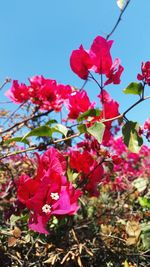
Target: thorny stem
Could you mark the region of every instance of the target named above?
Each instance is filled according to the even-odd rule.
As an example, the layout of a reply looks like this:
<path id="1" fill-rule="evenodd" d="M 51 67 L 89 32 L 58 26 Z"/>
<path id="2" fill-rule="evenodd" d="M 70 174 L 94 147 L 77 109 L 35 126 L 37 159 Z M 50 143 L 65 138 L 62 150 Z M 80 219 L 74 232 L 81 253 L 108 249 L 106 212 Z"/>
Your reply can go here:
<path id="1" fill-rule="evenodd" d="M 125 11 L 131 0 L 127 0 L 125 7 L 124 7 L 119 16 L 113 28 L 110 33 L 106 36 L 106 40 L 108 40 L 113 33 L 114 33 L 120 22 L 122 18 L 123 14 Z"/>

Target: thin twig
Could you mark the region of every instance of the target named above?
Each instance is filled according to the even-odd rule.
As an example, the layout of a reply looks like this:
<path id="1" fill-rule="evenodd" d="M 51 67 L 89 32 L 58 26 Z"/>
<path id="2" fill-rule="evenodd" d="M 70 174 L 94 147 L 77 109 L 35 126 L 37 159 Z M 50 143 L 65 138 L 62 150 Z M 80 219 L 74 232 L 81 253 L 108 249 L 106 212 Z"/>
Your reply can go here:
<path id="1" fill-rule="evenodd" d="M 150 99 L 150 96 L 147 96 L 137 101 L 125 111 L 121 114 L 115 117 L 103 120 L 100 122 L 104 122 L 103 123 L 112 121 L 122 118 L 131 110 L 140 103 L 141 103 L 146 100 Z"/>
<path id="2" fill-rule="evenodd" d="M 53 141 L 54 144 L 57 143 L 64 141 L 66 141 L 73 138 L 80 136 L 82 134 L 79 132 L 77 133 L 76 133 L 72 135 L 65 138 L 60 139 L 56 140 Z"/>
<path id="3" fill-rule="evenodd" d="M 124 243 L 125 243 L 127 242 L 123 239 L 113 235 L 108 235 L 101 233 L 100 234 L 100 235 L 107 238 L 111 238 L 119 240 Z"/>
<path id="4" fill-rule="evenodd" d="M 39 149 L 40 148 L 40 144 L 39 146 L 33 146 L 29 148 L 15 151 L 11 153 L 9 153 L 0 157 L 0 160 L 4 159 L 11 156 L 15 156 L 15 155 L 24 153 Z M 54 140 L 53 139 L 49 145 L 51 144 L 55 144 L 63 141 L 66 141 L 73 138 L 77 137 L 81 135 L 81 133 L 76 133 L 68 137 L 60 139 Z"/>
<path id="5" fill-rule="evenodd" d="M 114 33 L 120 22 L 122 18 L 123 14 L 125 11 L 131 0 L 127 0 L 125 7 L 124 7 L 119 16 L 113 28 L 110 33 L 106 36 L 106 40 L 108 40 L 113 33 Z"/>
<path id="6" fill-rule="evenodd" d="M 0 91 L 1 90 L 4 88 L 6 84 L 11 82 L 11 79 L 10 78 L 6 78 L 4 82 L 0 87 Z"/>
<path id="7" fill-rule="evenodd" d="M 35 115 L 33 115 L 19 122 L 18 122 L 12 126 L 5 130 L 1 132 L 0 133 L 0 134 L 4 134 L 4 133 L 8 132 L 14 128 L 20 125 L 24 126 L 24 124 L 30 120 L 32 120 L 40 117 L 45 116 L 52 112 L 54 110 L 50 110 L 46 111 L 46 112 Z"/>

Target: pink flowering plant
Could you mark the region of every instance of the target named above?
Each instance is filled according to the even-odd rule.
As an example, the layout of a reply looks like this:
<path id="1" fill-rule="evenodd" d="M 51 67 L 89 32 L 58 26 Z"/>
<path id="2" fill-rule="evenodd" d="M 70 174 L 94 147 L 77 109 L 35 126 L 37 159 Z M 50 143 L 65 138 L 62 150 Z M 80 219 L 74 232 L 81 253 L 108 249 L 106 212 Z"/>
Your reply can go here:
<path id="1" fill-rule="evenodd" d="M 147 196 L 140 195 L 147 187 L 140 191 L 136 182 L 144 177 L 146 186 L 149 182 L 150 172 L 150 149 L 143 142 L 143 138 L 150 142 L 150 117 L 140 126 L 138 122 L 129 120 L 127 113 L 140 103 L 150 99 L 150 95 L 146 95 L 145 88 L 150 86 L 150 62 L 142 63 L 141 70 L 137 75 L 137 82 L 132 82 L 124 89 L 123 93 L 137 96 L 138 100 L 120 114 L 120 104 L 112 97 L 107 88 L 111 83 L 115 86 L 120 84 L 124 68 L 119 58 L 113 59 L 111 49 L 114 41 L 109 39 L 112 33 L 105 37 L 98 35 L 92 42 L 90 48 L 84 48 L 82 44 L 76 49 L 72 51 L 70 58 L 70 66 L 74 74 L 85 81 L 81 89 L 69 84 L 64 85 L 51 78 L 46 78 L 42 75 L 29 78 L 27 83 L 21 83 L 17 80 L 8 81 L 4 83 L 11 82 L 10 88 L 4 93 L 18 109 L 5 122 L 1 128 L 1 153 L 0 157 L 1 173 L 4 178 L 1 186 L 0 198 L 10 200 L 9 212 L 4 212 L 3 218 L 9 219 L 13 213 L 17 216 L 27 215 L 27 224 L 29 229 L 42 234 L 49 234 L 53 220 L 57 217 L 57 224 L 67 218 L 74 220 L 75 215 L 80 214 L 78 218 L 84 217 L 86 202 L 90 207 L 91 199 L 100 201 L 105 192 L 115 197 L 122 193 L 137 190 L 139 204 L 149 209 L 149 201 Z M 99 91 L 95 103 L 91 101 L 85 87 L 90 80 L 90 86 L 96 85 Z M 20 109 L 22 115 L 14 117 Z M 12 199 L 12 191 L 16 198 Z M 17 146 L 18 141 L 23 147 Z"/>

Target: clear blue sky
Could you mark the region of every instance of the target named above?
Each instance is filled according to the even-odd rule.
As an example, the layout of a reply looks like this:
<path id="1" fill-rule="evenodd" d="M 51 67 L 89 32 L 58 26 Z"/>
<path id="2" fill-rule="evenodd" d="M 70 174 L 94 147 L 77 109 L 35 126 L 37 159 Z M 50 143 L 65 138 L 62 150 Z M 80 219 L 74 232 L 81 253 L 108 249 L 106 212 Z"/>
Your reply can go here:
<path id="1" fill-rule="evenodd" d="M 94 39 L 97 35 L 107 36 L 120 13 L 115 0 L 78 0 L 74 1 L 66 0 L 27 0 L 23 1 L 17 0 L 6 0 L 1 2 L 0 6 L 1 10 L 0 21 L 0 78 L 1 84 L 7 76 L 8 77 L 27 83 L 27 78 L 37 74 L 54 79 L 61 83 L 73 85 L 77 87 L 81 86 L 83 82 L 71 71 L 69 64 L 69 58 L 72 50 L 78 48 L 81 42 L 87 50 Z M 150 0 L 131 0 L 131 3 L 126 11 L 118 28 L 111 38 L 115 41 L 112 50 L 113 58 L 117 57 L 121 58 L 122 64 L 125 68 L 122 78 L 122 83 L 118 86 L 109 86 L 108 90 L 114 98 L 121 102 L 121 106 L 120 110 L 122 111 L 137 99 L 137 97 L 127 96 L 120 91 L 132 81 L 136 81 L 136 77 L 142 61 L 150 60 Z M 139 120 L 140 123 L 150 116 L 150 101 L 147 101 L 128 114 L 128 118 L 134 120 Z M 98 88 L 89 83 L 87 90 L 93 100 L 98 93 Z M 147 91 L 150 95 L 150 87 Z"/>

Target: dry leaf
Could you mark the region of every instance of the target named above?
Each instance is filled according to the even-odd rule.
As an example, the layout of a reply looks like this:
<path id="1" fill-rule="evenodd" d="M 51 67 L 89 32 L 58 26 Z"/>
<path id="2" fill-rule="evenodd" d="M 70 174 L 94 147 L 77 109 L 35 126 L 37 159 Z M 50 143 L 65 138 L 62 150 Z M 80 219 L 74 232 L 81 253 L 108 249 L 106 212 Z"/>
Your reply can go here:
<path id="1" fill-rule="evenodd" d="M 17 227 L 16 226 L 12 232 L 12 235 L 16 238 L 20 238 L 21 236 L 21 230 Z"/>
<path id="2" fill-rule="evenodd" d="M 13 237 L 9 237 L 8 240 L 8 247 L 12 247 L 12 246 L 16 245 L 16 244 L 18 240 L 17 238 Z"/>
<path id="3" fill-rule="evenodd" d="M 113 230 L 114 232 L 114 227 L 110 225 L 106 225 L 102 224 L 101 226 L 101 230 L 103 234 L 108 235 L 112 234 Z"/>
<path id="4" fill-rule="evenodd" d="M 127 237 L 126 244 L 127 246 L 128 244 L 128 246 L 137 244 L 138 238 L 134 237 L 129 237 L 128 239 Z"/>
<path id="5" fill-rule="evenodd" d="M 141 231 L 141 228 L 138 222 L 134 221 L 128 221 L 126 227 L 126 231 L 129 237 L 128 238 L 127 237 L 126 244 L 130 246 L 130 245 L 134 245 L 137 244 Z"/>
<path id="6" fill-rule="evenodd" d="M 126 226 L 126 230 L 127 234 L 131 237 L 139 237 L 139 236 L 141 232 L 141 228 L 138 222 L 134 221 L 128 221 Z"/>

